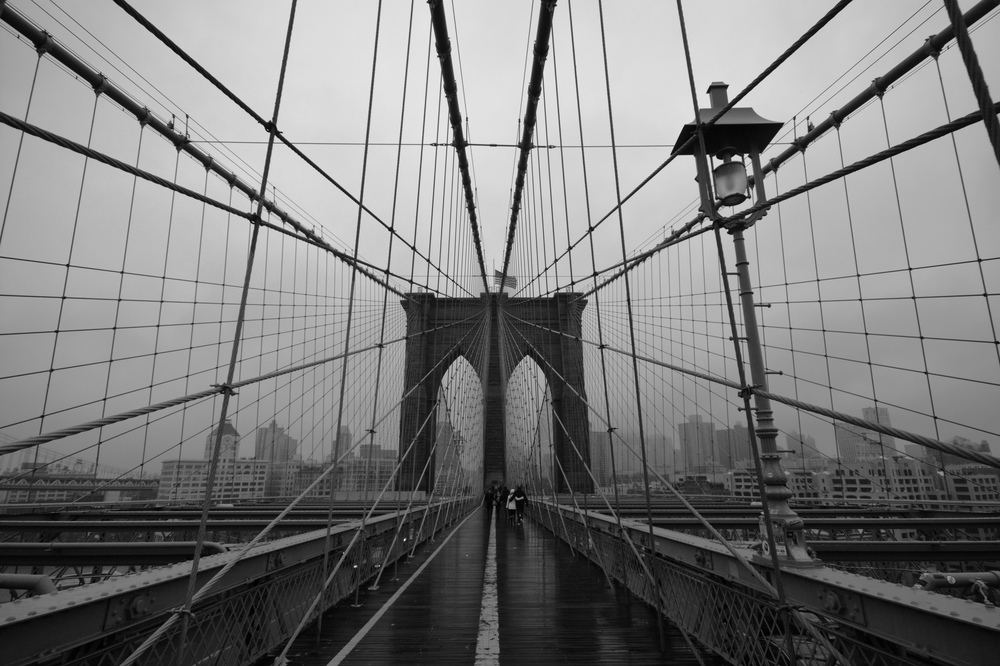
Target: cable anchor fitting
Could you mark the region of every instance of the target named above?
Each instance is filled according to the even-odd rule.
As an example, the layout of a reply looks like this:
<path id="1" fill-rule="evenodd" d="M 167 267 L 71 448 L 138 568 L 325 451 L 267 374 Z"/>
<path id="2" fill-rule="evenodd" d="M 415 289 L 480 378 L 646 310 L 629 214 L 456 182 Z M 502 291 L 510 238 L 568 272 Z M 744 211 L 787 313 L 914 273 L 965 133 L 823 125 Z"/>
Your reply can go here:
<path id="1" fill-rule="evenodd" d="M 924 53 L 937 61 L 941 53 L 941 49 L 934 44 L 934 36 L 932 35 L 925 40 L 923 47 Z"/>

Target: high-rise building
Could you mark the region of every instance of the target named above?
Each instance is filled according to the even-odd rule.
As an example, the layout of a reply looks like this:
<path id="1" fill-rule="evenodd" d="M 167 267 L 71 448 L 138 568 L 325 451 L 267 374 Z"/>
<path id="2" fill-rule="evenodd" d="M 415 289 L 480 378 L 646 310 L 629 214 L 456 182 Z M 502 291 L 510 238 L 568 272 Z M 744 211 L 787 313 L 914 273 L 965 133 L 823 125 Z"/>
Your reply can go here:
<path id="1" fill-rule="evenodd" d="M 862 417 L 866 420 L 888 426 L 891 425 L 888 408 L 884 407 L 866 407 L 862 409 Z M 894 437 L 880 433 L 873 433 L 874 438 L 879 444 L 879 451 L 878 455 L 881 456 L 883 449 L 886 456 L 898 454 Z"/>
<path id="2" fill-rule="evenodd" d="M 590 431 L 590 460 L 591 468 L 599 486 L 609 486 L 612 482 L 611 455 L 611 446 L 608 432 L 604 431 Z"/>
<path id="3" fill-rule="evenodd" d="M 714 440 L 715 432 L 714 425 L 710 422 L 704 421 L 702 415 L 688 415 L 688 421 L 678 425 L 680 444 L 685 466 L 685 470 L 688 475 L 706 474 L 710 471 L 715 463 L 714 458 Z"/>
<path id="4" fill-rule="evenodd" d="M 353 436 L 349 427 L 343 424 L 339 429 L 338 435 L 335 444 L 331 457 L 333 459 L 339 458 L 349 451 L 350 451 L 353 445 Z"/>
<path id="5" fill-rule="evenodd" d="M 229 419 L 226 419 L 222 429 L 222 439 L 220 451 L 220 460 L 235 460 L 238 456 L 240 436 Z M 218 434 L 218 427 L 215 427 L 206 438 L 204 455 L 203 460 L 211 460 Z"/>
<path id="6" fill-rule="evenodd" d="M 737 423 L 732 429 L 720 429 L 715 432 L 715 460 L 716 464 L 727 470 L 741 469 L 747 462 L 752 461 L 749 432 L 748 428 L 744 424 Z"/>
<path id="7" fill-rule="evenodd" d="M 854 463 L 865 459 L 896 455 L 895 441 L 893 437 L 856 425 L 835 421 L 834 426 L 838 452 L 842 462 Z M 885 425 L 891 425 L 888 409 L 884 407 L 867 407 L 862 409 L 862 418 L 869 421 Z"/>
<path id="8" fill-rule="evenodd" d="M 798 459 L 817 456 L 818 452 L 816 441 L 814 437 L 808 435 L 802 434 L 794 430 L 792 432 L 786 433 L 785 438 L 786 449 L 796 452 L 796 458 Z"/>
<path id="9" fill-rule="evenodd" d="M 267 427 L 259 428 L 256 433 L 255 456 L 256 460 L 264 460 L 274 463 L 281 463 L 291 461 L 297 452 L 297 440 L 289 436 L 282 427 L 277 426 L 276 421 L 272 421 Z"/>

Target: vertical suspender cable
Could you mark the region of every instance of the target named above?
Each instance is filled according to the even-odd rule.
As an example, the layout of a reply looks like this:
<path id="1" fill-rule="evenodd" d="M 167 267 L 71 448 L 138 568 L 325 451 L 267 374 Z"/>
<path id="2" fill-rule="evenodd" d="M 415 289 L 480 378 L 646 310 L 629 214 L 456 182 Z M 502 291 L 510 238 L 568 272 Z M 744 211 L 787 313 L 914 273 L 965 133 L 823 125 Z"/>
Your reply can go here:
<path id="1" fill-rule="evenodd" d="M 359 255 L 361 224 L 364 212 L 363 208 L 367 178 L 367 166 L 369 154 L 376 67 L 377 63 L 381 21 L 382 1 L 378 0 L 368 104 L 359 196 L 359 202 L 353 251 L 355 263 Z M 345 335 L 343 348 L 345 356 L 341 370 L 338 412 L 336 423 L 336 450 L 333 458 L 340 459 L 340 435 L 343 419 L 348 365 L 349 359 L 346 355 L 350 347 L 353 319 L 357 271 L 356 264 L 352 269 L 349 289 L 348 308 Z M 328 506 L 328 514 L 326 530 L 326 546 L 324 550 L 321 584 L 326 575 L 328 565 L 333 516 L 333 507 L 338 477 L 334 475 Z M 319 613 L 316 637 L 319 642 L 322 624 L 322 613 Z M 363 537 L 365 522 L 361 520 L 358 530 L 358 535 Z"/>
<path id="2" fill-rule="evenodd" d="M 537 106 L 541 91 L 545 63 L 548 53 L 548 46 L 556 0 L 542 0 L 539 5 L 536 39 L 533 53 L 534 57 L 527 92 L 527 99 L 523 123 L 518 164 L 505 252 L 501 273 L 501 281 L 507 276 L 522 194 L 529 155 L 532 147 L 532 138 L 537 117 Z"/>
<path id="3" fill-rule="evenodd" d="M 643 419 L 642 400 L 640 389 L 638 361 L 636 357 L 636 343 L 635 328 L 631 298 L 630 280 L 626 274 L 624 281 L 626 308 L 628 324 L 638 426 L 648 526 L 651 542 L 654 538 L 649 481 L 649 476 Z M 620 204 L 621 194 L 611 93 L 603 8 L 603 1 L 598 1 L 605 84 L 613 167 L 615 178 L 615 188 L 622 257 L 623 261 L 628 261 L 628 256 L 625 239 L 624 222 Z M 661 649 L 664 645 L 664 638 L 662 622 L 663 610 L 659 579 L 653 581 L 657 594 L 658 627 L 660 635 Z"/>
<path id="4" fill-rule="evenodd" d="M 429 94 L 431 51 L 431 44 L 433 32 L 429 31 L 428 36 L 424 86 L 423 108 L 421 116 L 421 135 L 417 170 L 416 193 L 416 198 L 414 206 L 414 216 L 413 247 L 417 246 L 421 192 L 422 192 L 423 169 L 426 133 L 427 109 Z M 414 279 L 415 265 L 417 253 L 413 252 L 411 256 L 411 262 L 409 283 L 411 293 L 414 288 Z"/>
<path id="5" fill-rule="evenodd" d="M 176 623 L 178 617 L 182 618 L 177 655 L 178 666 L 183 666 L 187 630 L 192 614 L 192 602 L 195 591 L 201 548 L 204 542 L 213 486 L 221 447 L 223 429 L 227 415 L 229 400 L 233 391 L 229 389 L 224 392 L 212 459 L 206 484 L 206 491 L 184 606 L 179 613 L 173 614 L 155 631 L 123 662 L 121 666 L 131 666 L 165 633 Z M 240 303 L 225 387 L 231 386 L 234 378 L 254 261 L 271 161 L 289 52 L 297 0 L 292 0 L 272 119 L 268 127 L 269 138 L 255 215 L 252 221 L 252 233 Z"/>
<path id="6" fill-rule="evenodd" d="M 456 152 L 472 229 L 481 276 L 485 290 L 489 291 L 474 200 L 474 196 L 466 151 L 467 144 L 462 125 L 462 118 L 457 99 L 457 84 L 451 54 L 451 48 L 446 19 L 442 0 L 429 0 L 432 24 L 436 38 L 436 47 L 441 64 L 443 89 L 448 102 L 449 116 L 453 134 L 453 141 Z"/>
<path id="7" fill-rule="evenodd" d="M 615 516 L 621 529 L 620 504 L 616 464 L 616 457 L 614 452 L 613 433 L 607 371 L 606 350 L 604 339 L 601 305 L 601 298 L 595 289 L 594 296 L 599 348 L 601 363 L 601 374 L 604 398 L 605 413 L 608 424 L 606 432 L 615 502 Z M 580 137 L 581 164 L 584 189 L 584 197 L 588 228 L 592 226 L 590 195 L 583 127 L 582 106 L 579 91 L 579 73 L 577 61 L 572 4 L 568 4 L 568 11 L 570 34 L 571 55 L 573 64 L 574 85 L 577 115 Z M 592 271 L 596 271 L 596 256 L 593 238 L 593 234 L 588 234 Z M 597 283 L 596 272 L 593 275 L 595 287 Z"/>

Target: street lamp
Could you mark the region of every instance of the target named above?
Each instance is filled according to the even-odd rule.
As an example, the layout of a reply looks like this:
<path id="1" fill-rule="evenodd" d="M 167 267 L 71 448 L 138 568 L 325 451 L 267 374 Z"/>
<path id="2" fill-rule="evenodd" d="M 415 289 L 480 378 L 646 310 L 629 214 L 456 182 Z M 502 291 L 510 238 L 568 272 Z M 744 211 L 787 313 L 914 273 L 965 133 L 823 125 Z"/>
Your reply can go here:
<path id="1" fill-rule="evenodd" d="M 713 182 L 716 195 L 722 206 L 736 206 L 747 199 L 748 179 L 743 161 L 732 161 L 736 155 L 749 155 L 754 165 L 754 174 L 757 187 L 762 187 L 759 160 L 760 151 L 767 146 L 781 128 L 782 123 L 765 119 L 748 107 L 734 107 L 710 126 L 701 127 L 705 153 L 723 161 L 713 172 Z M 701 142 L 694 140 L 685 148 L 685 143 L 696 136 L 699 127 L 714 117 L 728 104 L 727 83 L 713 82 L 707 90 L 712 106 L 707 109 L 699 109 L 698 118 L 694 122 L 684 125 L 675 143 L 674 154 L 697 156 L 701 154 Z"/>
<path id="2" fill-rule="evenodd" d="M 703 211 L 716 225 L 721 218 L 718 213 L 719 206 L 736 206 L 748 199 L 748 177 L 742 160 L 733 160 L 736 155 L 749 156 L 752 163 L 758 204 L 765 200 L 760 154 L 779 131 L 782 123 L 766 120 L 749 107 L 733 107 L 710 126 L 704 125 L 728 105 L 727 84 L 715 81 L 708 89 L 712 107 L 698 110 L 698 118 L 683 127 L 675 143 L 675 154 L 688 154 L 696 157 Z M 774 424 L 770 400 L 755 390 L 753 394 L 760 463 L 758 471 L 764 486 L 766 513 L 761 515 L 761 534 L 773 534 L 774 554 L 770 550 L 770 539 L 764 539 L 762 562 L 769 562 L 775 557 L 780 564 L 812 566 L 818 563 L 806 550 L 803 521 L 787 504 L 792 496 L 777 448 L 777 429 Z M 765 213 L 761 211 L 752 216 L 739 217 L 725 226 L 733 237 L 740 296 L 752 386 L 765 391 L 769 388 L 757 321 L 748 258 L 743 231 Z M 708 155 L 721 160 L 721 164 L 712 172 L 715 201 L 708 187 Z"/>
<path id="3" fill-rule="evenodd" d="M 742 162 L 724 160 L 722 164 L 713 170 L 713 179 L 716 196 L 724 206 L 734 206 L 740 204 L 748 198 L 746 194 L 748 186 L 748 179 L 745 167 Z"/>

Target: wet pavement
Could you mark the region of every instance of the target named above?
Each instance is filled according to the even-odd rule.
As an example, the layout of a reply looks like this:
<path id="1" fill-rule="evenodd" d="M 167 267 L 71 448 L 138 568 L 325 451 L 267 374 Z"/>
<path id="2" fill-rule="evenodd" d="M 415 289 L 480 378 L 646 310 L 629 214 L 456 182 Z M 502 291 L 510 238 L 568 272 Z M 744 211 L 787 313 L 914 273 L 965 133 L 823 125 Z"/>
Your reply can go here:
<path id="1" fill-rule="evenodd" d="M 415 559 L 387 570 L 377 590 L 363 590 L 356 608 L 353 598 L 326 612 L 318 642 L 315 626 L 306 630 L 289 652 L 289 665 L 353 664 L 699 664 L 677 629 L 664 624 L 665 651 L 661 652 L 656 613 L 621 590 L 610 587 L 602 572 L 540 526 L 528 520 L 518 527 L 500 522 L 494 526 L 493 547 L 494 557 L 490 557 L 490 527 L 483 512 L 478 510 L 451 533 L 423 546 Z M 703 656 L 704 664 L 720 663 Z"/>

